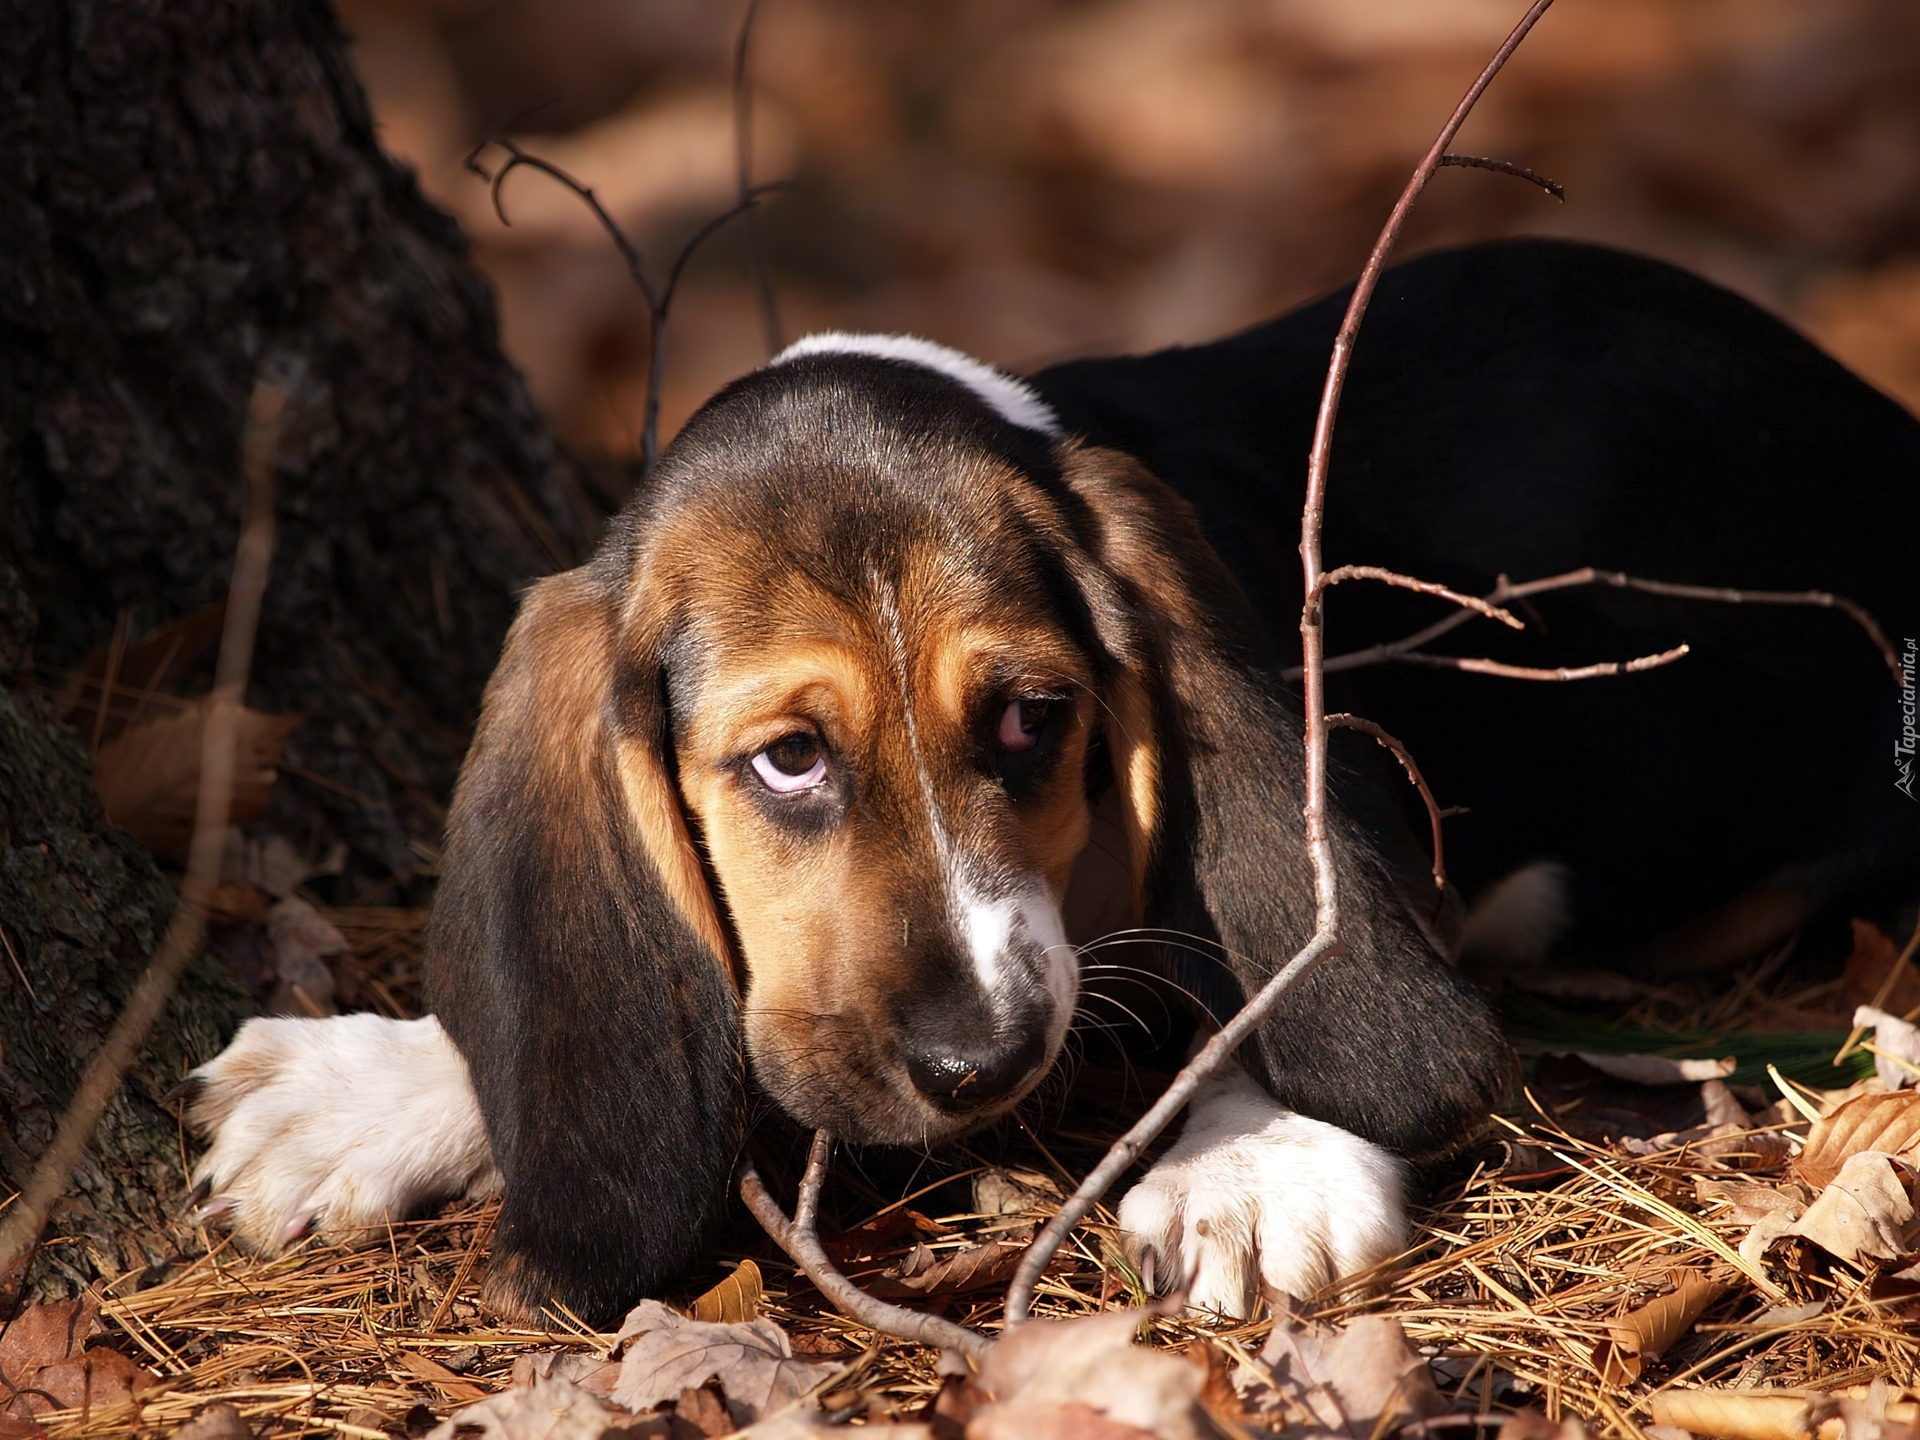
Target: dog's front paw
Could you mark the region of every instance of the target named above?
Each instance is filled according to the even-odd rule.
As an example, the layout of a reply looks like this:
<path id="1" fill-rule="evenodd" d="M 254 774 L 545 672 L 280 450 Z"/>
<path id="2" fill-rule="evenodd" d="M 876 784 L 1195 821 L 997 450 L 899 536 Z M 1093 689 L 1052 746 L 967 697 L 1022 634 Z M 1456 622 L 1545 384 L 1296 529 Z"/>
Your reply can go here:
<path id="1" fill-rule="evenodd" d="M 1344 1275 L 1367 1268 L 1405 1248 L 1404 1167 L 1395 1156 L 1346 1131 L 1286 1110 L 1237 1068 L 1206 1081 L 1190 1106 L 1181 1139 L 1122 1200 L 1118 1214 L 1132 1256 L 1153 1289 L 1187 1291 L 1190 1306 L 1244 1319 L 1251 1315 L 1264 1287 L 1301 1297 Z"/>
<path id="2" fill-rule="evenodd" d="M 431 1200 L 489 1189 L 498 1184 L 485 1130 L 464 1060 L 434 1018 L 399 1022 L 369 1013 L 322 1019 L 255 1019 L 245 1023 L 228 1049 L 189 1076 L 189 1121 L 213 1134 L 213 1144 L 194 1169 L 192 1199 L 200 1219 L 226 1223 L 248 1247 L 270 1254 L 315 1228 L 337 1235 L 404 1217 Z"/>

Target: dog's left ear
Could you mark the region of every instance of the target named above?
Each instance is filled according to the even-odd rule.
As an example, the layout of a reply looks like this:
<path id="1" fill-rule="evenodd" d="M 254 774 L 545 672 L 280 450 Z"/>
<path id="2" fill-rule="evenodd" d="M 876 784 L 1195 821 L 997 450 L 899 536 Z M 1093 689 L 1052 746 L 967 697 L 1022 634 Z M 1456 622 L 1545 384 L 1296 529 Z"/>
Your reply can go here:
<path id="1" fill-rule="evenodd" d="M 556 1298 L 591 1323 L 604 1324 L 687 1269 L 722 1204 L 742 1133 L 743 1089 L 739 1009 L 727 938 L 677 797 L 660 666 L 644 625 L 622 624 L 619 602 L 628 589 L 605 554 L 585 569 L 544 580 L 528 593 L 485 697 L 483 714 L 455 794 L 427 953 L 428 1002 L 468 1062 L 505 1190 L 486 1288 L 495 1307 L 528 1316 Z"/>
<path id="2" fill-rule="evenodd" d="M 1179 979 L 1223 1020 L 1307 942 L 1315 928 L 1314 892 L 1302 817 L 1303 747 L 1297 700 L 1279 686 L 1272 640 L 1204 536 L 1187 502 L 1127 455 L 1068 442 L 1059 448 L 1060 468 L 1086 560 L 1077 579 L 1116 671 L 1103 698 L 1108 752 L 1128 820 L 1147 925 L 1173 933 L 1163 948 Z M 1517 1080 L 1517 1064 L 1482 997 L 1438 954 L 1408 909 L 1388 865 L 1335 796 L 1329 819 L 1340 888 L 1342 953 L 1327 960 L 1282 1001 L 1241 1059 L 1282 1103 L 1417 1159 L 1455 1149 Z"/>

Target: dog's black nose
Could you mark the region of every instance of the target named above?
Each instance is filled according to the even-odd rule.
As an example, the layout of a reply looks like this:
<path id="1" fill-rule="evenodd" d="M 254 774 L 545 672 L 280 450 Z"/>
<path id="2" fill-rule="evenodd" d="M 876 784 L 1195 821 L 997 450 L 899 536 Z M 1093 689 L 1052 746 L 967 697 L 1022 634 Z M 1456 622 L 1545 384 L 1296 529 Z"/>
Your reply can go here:
<path id="1" fill-rule="evenodd" d="M 979 1045 L 930 1045 L 909 1056 L 906 1064 L 915 1087 L 937 1107 L 955 1112 L 977 1109 L 1006 1097 L 1030 1079 L 1045 1055 L 1044 1037 L 1037 1029 L 1003 1040 L 997 1037 Z"/>

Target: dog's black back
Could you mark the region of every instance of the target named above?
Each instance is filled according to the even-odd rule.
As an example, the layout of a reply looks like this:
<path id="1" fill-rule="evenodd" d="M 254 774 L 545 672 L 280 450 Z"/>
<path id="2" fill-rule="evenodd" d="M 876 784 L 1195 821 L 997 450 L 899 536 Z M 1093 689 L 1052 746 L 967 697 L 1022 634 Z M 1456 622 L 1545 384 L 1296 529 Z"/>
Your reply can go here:
<path id="1" fill-rule="evenodd" d="M 1869 608 L 1899 649 L 1920 627 L 1912 510 L 1920 504 L 1920 423 L 1781 323 L 1734 295 L 1664 264 L 1596 247 L 1529 239 L 1435 254 L 1389 271 L 1365 320 L 1337 431 L 1326 525 L 1326 564 L 1375 563 L 1472 593 L 1590 565 L 1658 580 L 1751 589 L 1839 591 Z M 1901 698 L 1885 663 L 1860 629 L 1835 610 L 1725 605 L 1585 588 L 1541 597 L 1526 636 L 1476 621 L 1433 649 L 1530 665 L 1576 665 L 1693 645 L 1686 660 L 1640 675 L 1557 685 L 1390 666 L 1334 677 L 1333 703 L 1379 721 L 1411 746 L 1443 804 L 1471 807 L 1446 827 L 1450 871 L 1469 892 L 1538 857 L 1571 867 L 1579 949 L 1610 959 L 1779 871 L 1775 929 L 1850 888 L 1916 872 L 1920 806 L 1895 786 Z M 1135 455 L 1194 502 L 1209 537 L 1272 628 L 1276 654 L 1292 659 L 1301 600 L 1297 538 L 1306 460 L 1328 354 L 1349 294 L 1344 292 L 1212 346 L 1058 365 L 1033 379 L 1070 428 Z M 1439 616 L 1441 603 L 1357 582 L 1329 599 L 1329 655 L 1404 636 Z M 1335 743 L 1356 764 L 1368 741 L 1349 733 Z"/>

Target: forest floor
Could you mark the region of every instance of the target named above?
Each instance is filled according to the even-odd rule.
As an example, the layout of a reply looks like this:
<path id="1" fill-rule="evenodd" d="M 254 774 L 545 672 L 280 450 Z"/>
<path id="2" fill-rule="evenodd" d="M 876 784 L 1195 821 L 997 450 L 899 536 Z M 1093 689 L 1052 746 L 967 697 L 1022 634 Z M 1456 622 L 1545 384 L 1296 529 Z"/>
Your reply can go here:
<path id="1" fill-rule="evenodd" d="M 1838 1258 L 1818 1240 L 1788 1229 L 1757 1257 L 1740 1246 L 1772 1194 L 1801 1205 L 1821 1188 L 1806 1116 L 1885 1089 L 1864 1052 L 1833 1066 L 1853 992 L 1880 993 L 1894 947 L 1857 925 L 1860 940 L 1845 980 L 1770 979 L 1779 962 L 1762 962 L 1738 980 L 1650 989 L 1584 1017 L 1534 1001 L 1510 1004 L 1507 1024 L 1528 1061 L 1529 1087 L 1486 1145 L 1434 1182 L 1407 1253 L 1359 1289 L 1307 1298 L 1297 1313 L 1336 1327 L 1363 1313 L 1395 1317 L 1464 1425 L 1492 1424 L 1516 1408 L 1580 1418 L 1595 1433 L 1644 1440 L 1658 1391 L 1763 1387 L 1836 1391 L 1882 1379 L 1911 1381 L 1920 1362 L 1920 1287 L 1902 1259 Z M 151 1378 L 132 1400 L 40 1413 L 36 1423 L 54 1438 L 166 1432 L 226 1401 L 254 1435 L 421 1436 L 463 1407 L 551 1368 L 545 1353 L 606 1357 L 617 1340 L 557 1311 L 538 1329 L 502 1324 L 479 1300 L 496 1205 L 467 1203 L 348 1244 L 311 1240 L 276 1260 L 247 1257 L 208 1231 L 203 1252 L 109 1282 L 97 1295 L 99 1343 L 135 1361 Z M 1125 1120 L 1113 1097 L 1158 1088 L 1159 1079 L 1088 1063 L 1044 1101 L 1045 1143 L 1024 1120 L 903 1170 L 874 1155 L 839 1164 L 824 1208 L 829 1247 L 852 1276 L 992 1335 L 1012 1255 Z M 777 1249 L 742 1220 L 718 1245 L 677 1303 L 722 1280 L 700 1314 L 772 1318 L 801 1357 L 845 1366 L 827 1388 L 839 1413 L 859 1425 L 928 1416 L 943 1383 L 934 1351 L 872 1334 L 835 1313 Z M 1242 1379 L 1210 1390 L 1209 1410 L 1224 1435 L 1282 1433 L 1289 1421 L 1246 1397 L 1274 1319 L 1235 1323 L 1188 1314 L 1150 1319 L 1148 1340 Z M 355 951 L 341 961 L 345 989 L 399 1015 L 413 1008 L 422 917 L 418 911 L 332 912 Z M 1146 1300 L 1122 1255 L 1110 1210 L 1080 1230 L 1043 1284 L 1038 1314 L 1071 1318 Z M 1556 1050 L 1728 1057 L 1736 1067 L 1722 1079 L 1633 1084 Z M 683 1397 L 680 1435 L 725 1433 Z M 794 1166 L 760 1155 L 777 1192 L 790 1193 Z"/>

